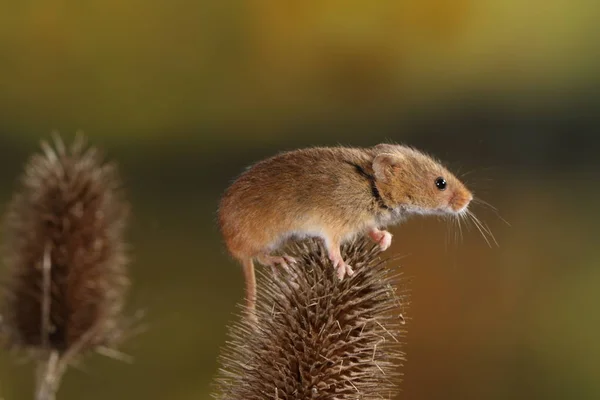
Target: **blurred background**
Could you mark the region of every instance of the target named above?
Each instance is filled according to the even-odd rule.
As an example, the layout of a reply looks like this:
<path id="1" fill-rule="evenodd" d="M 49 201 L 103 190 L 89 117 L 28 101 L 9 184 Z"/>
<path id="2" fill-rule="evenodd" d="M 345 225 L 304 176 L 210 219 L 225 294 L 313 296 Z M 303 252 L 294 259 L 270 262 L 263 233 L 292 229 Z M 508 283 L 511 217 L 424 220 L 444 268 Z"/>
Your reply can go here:
<path id="1" fill-rule="evenodd" d="M 600 399 L 600 318 L 596 309 L 600 299 L 599 213 L 600 89 L 599 3 L 591 0 L 522 1 L 510 0 L 383 0 L 375 2 L 328 0 L 295 2 L 265 1 L 105 0 L 101 1 L 31 0 L 0 4 L 0 202 L 4 209 L 25 160 L 55 128 L 68 140 L 80 129 L 120 164 L 135 211 L 129 237 L 134 249 L 130 311 L 146 309 L 148 330 L 128 343 L 123 350 L 136 358 L 132 366 L 95 355 L 81 369 L 68 372 L 59 399 L 209 399 L 218 353 L 243 293 L 241 268 L 227 255 L 214 219 L 220 194 L 246 165 L 282 150 L 315 145 L 373 145 L 386 140 L 407 143 L 437 155 L 462 176 L 479 197 L 494 205 L 510 227 L 488 208 L 473 208 L 498 239 L 499 247 L 489 247 L 474 228 L 458 241 L 446 222 L 417 218 L 392 230 L 395 240 L 389 252 L 403 255 L 401 271 L 413 278 L 402 399 Z M 5 354 L 0 356 L 0 396 L 6 400 L 31 398 L 33 367 Z"/>

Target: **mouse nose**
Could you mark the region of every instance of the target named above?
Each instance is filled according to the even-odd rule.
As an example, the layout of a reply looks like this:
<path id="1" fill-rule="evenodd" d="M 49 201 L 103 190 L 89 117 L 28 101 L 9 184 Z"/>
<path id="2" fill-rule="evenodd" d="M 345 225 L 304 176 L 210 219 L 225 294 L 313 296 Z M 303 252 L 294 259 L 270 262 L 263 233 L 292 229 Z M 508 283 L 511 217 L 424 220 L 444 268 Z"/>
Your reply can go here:
<path id="1" fill-rule="evenodd" d="M 463 194 L 457 193 L 455 193 L 452 199 L 451 204 L 453 211 L 458 213 L 464 211 L 468 206 L 473 199 L 473 195 L 470 193 Z"/>

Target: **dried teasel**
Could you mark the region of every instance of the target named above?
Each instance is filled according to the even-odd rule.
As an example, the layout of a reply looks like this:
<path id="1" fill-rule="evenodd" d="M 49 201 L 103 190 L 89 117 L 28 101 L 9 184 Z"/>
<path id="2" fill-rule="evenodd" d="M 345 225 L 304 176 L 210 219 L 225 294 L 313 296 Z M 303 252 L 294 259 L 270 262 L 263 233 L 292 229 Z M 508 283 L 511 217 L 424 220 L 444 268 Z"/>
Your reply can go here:
<path id="1" fill-rule="evenodd" d="M 344 258 L 355 268 L 356 275 L 339 282 L 325 251 L 321 244 L 313 240 L 292 244 L 287 252 L 299 261 L 275 276 L 265 272 L 261 273 L 257 309 L 258 325 L 243 316 L 230 329 L 230 338 L 220 357 L 221 366 L 216 381 L 216 392 L 213 397 L 220 400 L 309 399 L 335 400 L 352 399 L 390 399 L 396 394 L 401 375 L 399 368 L 403 361 L 402 342 L 405 320 L 401 311 L 408 303 L 406 288 L 401 276 L 380 259 L 378 248 L 366 240 L 360 239 L 343 247 Z"/>
<path id="2" fill-rule="evenodd" d="M 10 345 L 22 349 L 55 354 L 62 358 L 66 354 L 73 356 L 105 346 L 110 347 L 119 339 L 123 320 L 121 314 L 128 285 L 126 270 L 127 258 L 123 235 L 129 207 L 123 196 L 121 182 L 114 164 L 105 162 L 97 149 L 88 145 L 82 135 L 78 135 L 71 146 L 67 147 L 58 135 L 54 135 L 53 145 L 42 141 L 42 152 L 32 156 L 27 163 L 17 191 L 8 207 L 4 223 L 3 255 L 7 273 L 2 310 L 3 322 L 2 327 Z"/>

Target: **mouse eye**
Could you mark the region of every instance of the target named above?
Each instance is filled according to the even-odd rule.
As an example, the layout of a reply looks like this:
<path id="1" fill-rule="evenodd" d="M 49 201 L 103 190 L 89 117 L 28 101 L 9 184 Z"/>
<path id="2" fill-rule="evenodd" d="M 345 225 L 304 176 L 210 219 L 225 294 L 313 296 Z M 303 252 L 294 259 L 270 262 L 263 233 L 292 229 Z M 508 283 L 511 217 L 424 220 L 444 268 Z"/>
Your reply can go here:
<path id="1" fill-rule="evenodd" d="M 446 189 L 447 185 L 447 184 L 446 180 L 442 177 L 438 177 L 435 181 L 435 184 L 438 189 L 442 191 Z"/>

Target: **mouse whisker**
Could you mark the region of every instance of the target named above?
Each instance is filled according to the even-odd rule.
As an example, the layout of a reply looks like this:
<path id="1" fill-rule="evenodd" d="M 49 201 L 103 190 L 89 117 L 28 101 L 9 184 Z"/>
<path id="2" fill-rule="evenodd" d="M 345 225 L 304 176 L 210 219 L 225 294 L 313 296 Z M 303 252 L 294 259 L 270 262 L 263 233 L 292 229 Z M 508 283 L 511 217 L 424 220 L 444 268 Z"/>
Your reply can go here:
<path id="1" fill-rule="evenodd" d="M 461 221 L 460 217 L 455 219 L 455 224 L 457 228 L 456 230 L 455 228 L 455 241 L 457 244 L 462 242 L 463 240 L 463 235 Z"/>
<path id="2" fill-rule="evenodd" d="M 463 222 L 465 222 L 465 226 L 469 227 L 468 226 L 465 221 L 466 221 L 466 215 L 462 214 L 460 214 L 458 219 L 458 223 L 460 232 L 461 243 L 464 242 L 463 227 Z"/>
<path id="3" fill-rule="evenodd" d="M 460 219 L 458 218 L 452 218 L 452 223 L 454 231 L 454 240 L 455 244 L 461 243 L 460 242 L 460 233 L 461 235 Z"/>
<path id="4" fill-rule="evenodd" d="M 472 216 L 472 215 L 469 214 L 473 223 L 484 239 L 490 248 L 491 246 L 492 248 L 491 244 L 486 235 L 480 226 Z"/>
<path id="5" fill-rule="evenodd" d="M 483 221 L 482 226 L 484 226 L 489 234 L 493 240 L 497 247 L 499 247 L 499 244 L 489 226 L 485 221 L 484 223 Z"/>
<path id="6" fill-rule="evenodd" d="M 447 223 L 448 237 L 446 240 L 447 244 L 451 240 L 454 244 L 458 243 L 458 232 L 456 222 L 454 219 L 450 219 L 448 225 Z"/>
<path id="7" fill-rule="evenodd" d="M 473 203 L 478 204 L 489 209 L 504 223 L 508 226 L 510 227 L 512 225 L 504 218 L 503 218 L 499 211 L 497 207 L 494 206 L 488 202 L 480 198 L 475 197 L 477 198 L 472 199 Z"/>
<path id="8" fill-rule="evenodd" d="M 468 230 L 470 230 L 468 222 L 468 217 L 465 212 L 458 214 L 450 218 L 450 222 L 447 226 L 449 231 L 454 231 L 448 233 L 453 235 L 453 239 L 455 244 L 464 243 L 464 237 L 463 222 L 465 222 L 464 227 Z"/>
<path id="9" fill-rule="evenodd" d="M 487 236 L 494 242 L 496 246 L 500 246 L 499 245 L 494 235 L 488 225 L 481 222 L 477 216 L 473 212 L 469 211 L 467 213 L 470 218 L 473 222 L 476 227 L 480 232 L 489 246 L 492 247 L 490 241 Z"/>
<path id="10" fill-rule="evenodd" d="M 448 249 L 448 248 L 451 242 L 451 238 L 453 231 L 453 224 L 451 220 L 450 222 L 446 224 L 446 233 L 444 243 L 445 241 L 445 249 L 447 253 Z"/>
<path id="11" fill-rule="evenodd" d="M 469 217 L 466 212 L 465 214 L 462 214 L 461 217 L 462 217 L 466 227 L 467 231 L 469 232 L 471 231 L 471 227 L 469 223 Z"/>
<path id="12" fill-rule="evenodd" d="M 477 171 L 477 169 L 472 169 L 465 172 L 457 171 L 457 175 L 463 178 Z"/>
<path id="13" fill-rule="evenodd" d="M 488 202 L 478 197 L 476 197 L 473 199 L 473 203 L 480 204 L 489 208 L 495 211 L 498 211 L 498 208 L 494 206 Z"/>

